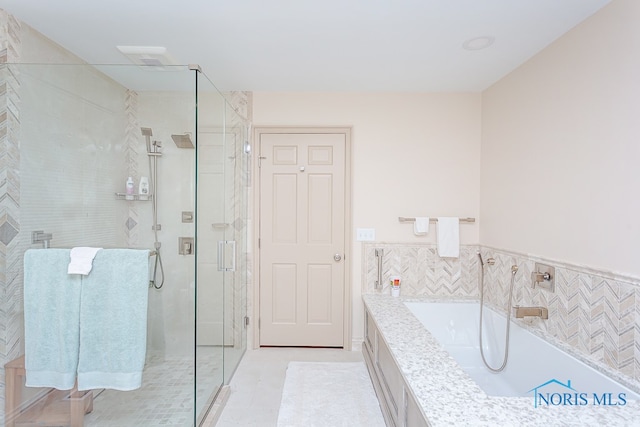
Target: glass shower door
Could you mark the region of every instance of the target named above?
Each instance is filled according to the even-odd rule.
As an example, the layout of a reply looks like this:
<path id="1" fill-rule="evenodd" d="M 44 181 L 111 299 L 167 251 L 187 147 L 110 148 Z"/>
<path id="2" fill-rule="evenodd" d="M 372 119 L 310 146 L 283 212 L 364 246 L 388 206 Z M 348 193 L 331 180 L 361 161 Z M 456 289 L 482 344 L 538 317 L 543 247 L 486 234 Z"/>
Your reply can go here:
<path id="1" fill-rule="evenodd" d="M 247 204 L 248 184 L 248 146 L 247 123 L 227 102 L 225 109 L 225 146 L 228 160 L 227 179 L 226 189 L 228 205 L 226 209 L 227 222 L 231 225 L 228 231 L 228 238 L 232 239 L 232 245 L 227 244 L 228 249 L 224 256 L 234 261 L 227 263 L 227 268 L 224 288 L 225 296 L 225 334 L 224 359 L 224 376 L 225 384 L 229 382 L 246 348 L 246 312 L 247 270 L 248 208 Z"/>
<path id="2" fill-rule="evenodd" d="M 200 425 L 224 381 L 223 364 L 223 349 L 225 344 L 224 289 L 226 278 L 225 270 L 224 251 L 231 247 L 227 243 L 230 226 L 226 219 L 227 199 L 227 164 L 229 160 L 226 155 L 224 136 L 224 99 L 206 77 L 201 73 L 197 73 L 197 88 L 196 185 L 196 326 L 195 364 L 196 425 Z"/>

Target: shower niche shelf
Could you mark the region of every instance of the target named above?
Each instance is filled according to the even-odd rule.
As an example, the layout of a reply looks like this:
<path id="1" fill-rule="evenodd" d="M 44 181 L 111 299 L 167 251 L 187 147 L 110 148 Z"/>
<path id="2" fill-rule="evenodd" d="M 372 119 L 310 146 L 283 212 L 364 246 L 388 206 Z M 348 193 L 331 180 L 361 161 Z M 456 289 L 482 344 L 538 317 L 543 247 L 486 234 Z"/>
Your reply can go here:
<path id="1" fill-rule="evenodd" d="M 115 193 L 115 196 L 117 200 L 135 201 L 150 201 L 153 199 L 153 195 L 128 194 L 124 193 Z"/>

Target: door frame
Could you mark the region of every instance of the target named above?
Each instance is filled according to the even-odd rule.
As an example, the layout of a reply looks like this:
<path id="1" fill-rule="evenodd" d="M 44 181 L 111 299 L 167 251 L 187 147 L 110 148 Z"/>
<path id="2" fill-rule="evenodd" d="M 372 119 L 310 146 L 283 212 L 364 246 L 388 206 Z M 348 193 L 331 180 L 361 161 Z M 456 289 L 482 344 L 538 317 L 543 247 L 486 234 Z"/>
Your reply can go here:
<path id="1" fill-rule="evenodd" d="M 260 202 L 261 185 L 259 164 L 260 138 L 261 134 L 343 134 L 345 138 L 345 177 L 344 182 L 345 198 L 344 203 L 345 207 L 344 218 L 344 265 L 343 346 L 344 350 L 351 351 L 352 347 L 352 310 L 351 251 L 352 243 L 351 186 L 352 188 L 351 173 L 352 163 L 351 154 L 352 150 L 351 141 L 351 127 L 328 127 L 280 126 L 257 126 L 253 128 L 252 170 L 254 187 L 252 200 L 253 204 L 253 235 L 252 239 L 254 251 L 252 271 L 253 283 L 251 300 L 253 305 L 252 316 L 253 333 L 252 348 L 256 349 L 260 348 L 260 333 L 259 329 L 260 309 L 260 256 L 259 241 L 261 221 Z"/>

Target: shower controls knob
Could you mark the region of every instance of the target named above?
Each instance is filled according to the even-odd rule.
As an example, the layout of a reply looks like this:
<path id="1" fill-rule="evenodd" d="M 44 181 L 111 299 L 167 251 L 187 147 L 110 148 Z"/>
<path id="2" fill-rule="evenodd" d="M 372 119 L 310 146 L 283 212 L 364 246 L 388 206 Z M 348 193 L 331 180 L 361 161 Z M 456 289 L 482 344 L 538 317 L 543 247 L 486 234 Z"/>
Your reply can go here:
<path id="1" fill-rule="evenodd" d="M 334 260 L 337 262 L 339 262 L 342 258 L 342 256 L 338 253 L 337 252 L 334 256 Z"/>

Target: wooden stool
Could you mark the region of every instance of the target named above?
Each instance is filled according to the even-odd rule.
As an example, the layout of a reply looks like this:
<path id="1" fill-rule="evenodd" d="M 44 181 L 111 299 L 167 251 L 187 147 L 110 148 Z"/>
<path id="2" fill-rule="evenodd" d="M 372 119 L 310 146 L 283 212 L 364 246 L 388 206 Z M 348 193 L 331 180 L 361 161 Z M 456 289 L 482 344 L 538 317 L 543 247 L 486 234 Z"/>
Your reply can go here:
<path id="1" fill-rule="evenodd" d="M 21 394 L 25 375 L 24 360 L 24 355 L 5 364 L 5 427 L 55 426 L 67 425 L 71 427 L 84 427 L 84 414 L 93 411 L 93 391 L 77 391 L 77 383 L 73 389 L 67 391 L 52 389 L 36 402 L 21 410 Z"/>

